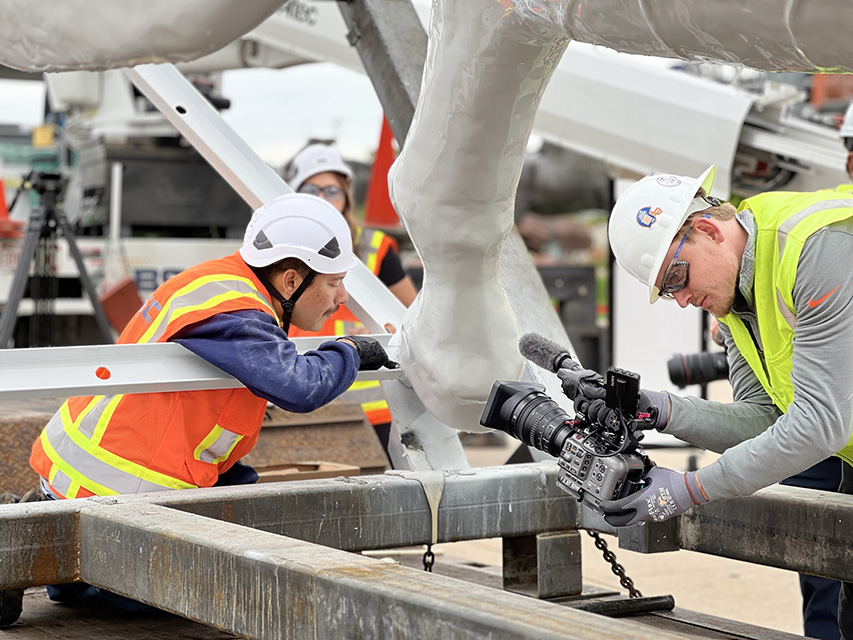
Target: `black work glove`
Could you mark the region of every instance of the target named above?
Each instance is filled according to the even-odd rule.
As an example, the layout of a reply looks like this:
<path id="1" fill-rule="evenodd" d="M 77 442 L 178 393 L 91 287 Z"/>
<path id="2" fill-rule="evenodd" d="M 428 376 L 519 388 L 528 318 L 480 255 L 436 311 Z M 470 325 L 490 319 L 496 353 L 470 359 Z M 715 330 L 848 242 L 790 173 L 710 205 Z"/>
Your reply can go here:
<path id="1" fill-rule="evenodd" d="M 380 343 L 375 339 L 370 337 L 354 335 L 337 338 L 337 341 L 347 341 L 354 345 L 360 358 L 359 370 L 363 371 L 370 370 L 377 370 L 384 366 L 390 369 L 395 369 L 399 368 L 398 363 L 390 360 L 386 352 Z"/>
<path id="2" fill-rule="evenodd" d="M 579 368 L 573 370 L 569 369 L 561 369 L 557 371 L 557 376 L 561 379 L 563 390 L 567 397 L 577 401 L 579 398 L 589 400 L 600 399 L 604 399 L 605 395 L 605 383 L 603 378 L 595 371 Z"/>

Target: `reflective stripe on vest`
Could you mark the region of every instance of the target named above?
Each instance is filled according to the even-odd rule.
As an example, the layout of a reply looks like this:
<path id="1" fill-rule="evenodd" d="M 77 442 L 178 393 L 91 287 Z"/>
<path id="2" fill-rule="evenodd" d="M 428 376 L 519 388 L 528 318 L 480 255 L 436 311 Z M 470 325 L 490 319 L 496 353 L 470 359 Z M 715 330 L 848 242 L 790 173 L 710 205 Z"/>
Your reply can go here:
<path id="1" fill-rule="evenodd" d="M 243 436 L 224 429 L 217 424 L 208 436 L 196 447 L 194 453 L 195 459 L 205 462 L 217 464 L 227 459 L 231 452 Z"/>
<path id="2" fill-rule="evenodd" d="M 719 320 L 730 328 L 735 344 L 776 406 L 785 414 L 794 399 L 794 387 L 791 379 L 794 331 L 797 321 L 793 295 L 797 268 L 803 245 L 812 234 L 828 225 L 853 217 L 853 198 L 843 196 L 837 192 L 825 191 L 814 193 L 769 192 L 743 201 L 739 210 L 750 210 L 756 222 L 754 300 L 761 339 L 764 350 L 764 362 L 744 322 L 731 313 Z M 853 437 L 849 444 L 836 455 L 853 462 Z"/>
<path id="3" fill-rule="evenodd" d="M 396 244 L 392 238 L 383 232 L 378 230 L 366 229 L 360 226 L 356 232 L 356 253 L 362 260 L 367 267 L 374 275 L 378 275 L 382 264 L 390 248 Z"/>
<path id="4" fill-rule="evenodd" d="M 341 400 L 358 402 L 370 423 L 374 425 L 385 424 L 391 422 L 392 416 L 379 381 L 356 381 L 341 395 Z"/>
<path id="5" fill-rule="evenodd" d="M 233 300 L 247 296 L 262 301 L 272 315 L 276 314 L 263 296 L 259 293 L 250 280 L 227 274 L 217 274 L 215 275 L 202 277 L 182 288 L 169 298 L 164 308 L 160 310 L 148 329 L 137 342 L 142 343 L 157 342 L 166 332 L 169 325 L 188 313 L 214 307 L 228 300 Z"/>
<path id="6" fill-rule="evenodd" d="M 48 481 L 53 489 L 59 492 L 62 497 L 71 498 L 76 497 L 76 492 L 81 485 L 97 495 L 114 495 L 191 488 L 196 486 L 148 469 L 101 448 L 80 430 L 80 417 L 76 423 L 72 421 L 66 402 L 52 418 L 40 436 L 41 445 L 53 464 Z"/>

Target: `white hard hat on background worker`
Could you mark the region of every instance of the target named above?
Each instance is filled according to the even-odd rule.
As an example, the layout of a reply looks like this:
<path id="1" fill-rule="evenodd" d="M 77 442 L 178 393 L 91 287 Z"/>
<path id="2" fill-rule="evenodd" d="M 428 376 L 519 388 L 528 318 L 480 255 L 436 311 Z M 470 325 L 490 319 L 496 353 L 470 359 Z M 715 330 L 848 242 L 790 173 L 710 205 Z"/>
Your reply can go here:
<path id="1" fill-rule="evenodd" d="M 608 228 L 609 241 L 617 262 L 637 279 L 649 286 L 651 302 L 655 302 L 660 294 L 655 282 L 665 257 L 674 238 L 690 214 L 713 206 L 713 202 L 695 196 L 700 187 L 709 195 L 714 182 L 716 170 L 712 165 L 696 179 L 687 176 L 665 175 L 647 176 L 635 183 L 617 200 L 610 217 Z"/>
<path id="2" fill-rule="evenodd" d="M 316 143 L 308 146 L 298 153 L 285 168 L 283 174 L 284 180 L 294 191 L 298 191 L 305 181 L 318 174 L 328 172 L 343 174 L 347 179 L 352 180 L 353 173 L 350 167 L 346 164 L 333 146 L 322 143 Z"/>

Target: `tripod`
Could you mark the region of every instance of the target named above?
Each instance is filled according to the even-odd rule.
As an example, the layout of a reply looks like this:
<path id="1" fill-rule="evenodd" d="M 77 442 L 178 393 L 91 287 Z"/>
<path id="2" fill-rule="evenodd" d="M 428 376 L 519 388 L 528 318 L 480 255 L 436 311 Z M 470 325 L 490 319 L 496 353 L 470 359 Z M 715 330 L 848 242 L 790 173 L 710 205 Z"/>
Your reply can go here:
<path id="1" fill-rule="evenodd" d="M 80 281 L 93 306 L 95 318 L 105 342 L 113 343 L 110 325 L 83 262 L 82 256 L 77 246 L 74 233 L 61 207 L 61 200 L 64 189 L 64 180 L 59 174 L 33 171 L 28 174 L 10 206 L 10 211 L 23 190 L 32 188 L 39 196 L 39 206 L 31 212 L 22 246 L 20 258 L 16 268 L 9 294 L 0 316 L 0 348 L 7 348 L 15 326 L 19 304 L 23 296 L 28 279 L 30 266 L 35 258 L 40 241 L 51 242 L 57 230 L 61 231 L 67 242 L 72 256 L 78 269 Z"/>

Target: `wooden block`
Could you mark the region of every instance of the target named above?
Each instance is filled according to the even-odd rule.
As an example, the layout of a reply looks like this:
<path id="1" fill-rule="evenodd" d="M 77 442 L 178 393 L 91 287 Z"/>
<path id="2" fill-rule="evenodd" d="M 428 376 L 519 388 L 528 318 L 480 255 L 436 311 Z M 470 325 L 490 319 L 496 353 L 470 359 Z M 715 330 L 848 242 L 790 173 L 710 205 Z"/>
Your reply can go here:
<path id="1" fill-rule="evenodd" d="M 325 478 L 332 478 L 340 476 L 359 476 L 359 467 L 352 465 L 317 461 L 315 462 L 303 462 L 285 465 L 278 465 L 269 467 L 255 468 L 259 476 L 258 482 L 273 482 Z"/>
<path id="2" fill-rule="evenodd" d="M 372 426 L 366 419 L 359 403 L 336 400 L 315 411 L 304 414 L 291 413 L 276 407 L 270 407 L 257 444 L 253 450 L 242 459 L 245 463 L 257 468 L 298 463 L 305 460 L 315 460 L 352 465 L 359 468 L 361 475 L 381 473 L 390 468 L 386 454 Z"/>

